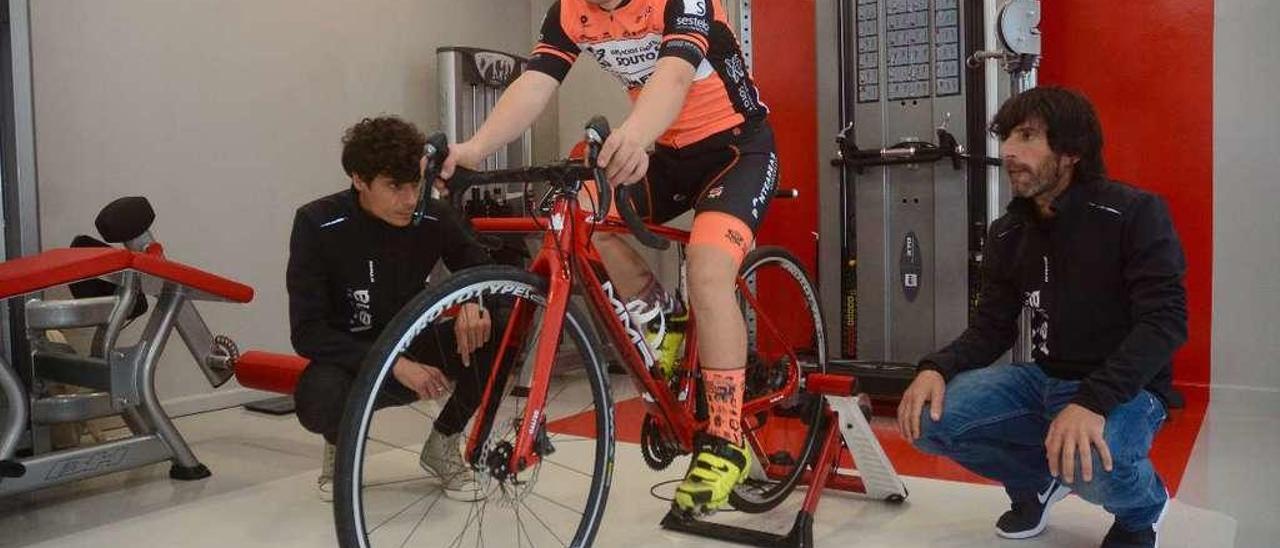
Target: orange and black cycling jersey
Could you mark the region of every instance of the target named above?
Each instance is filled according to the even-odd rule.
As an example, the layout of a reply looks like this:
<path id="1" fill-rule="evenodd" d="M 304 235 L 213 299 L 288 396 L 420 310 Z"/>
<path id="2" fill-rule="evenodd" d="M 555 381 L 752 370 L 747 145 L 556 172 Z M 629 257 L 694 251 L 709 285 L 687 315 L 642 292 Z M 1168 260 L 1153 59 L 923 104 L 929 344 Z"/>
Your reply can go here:
<path id="1" fill-rule="evenodd" d="M 727 21 L 721 0 L 627 0 L 610 11 L 583 0 L 560 0 L 552 5 L 544 20 L 540 37 L 528 67 L 562 81 L 581 52 L 588 52 L 601 67 L 622 81 L 634 102 L 661 57 L 677 57 L 690 63 L 695 69 L 694 80 L 680 114 L 657 142 L 666 146 L 680 148 L 744 123 L 763 119 L 768 111 L 749 75 L 737 40 Z"/>

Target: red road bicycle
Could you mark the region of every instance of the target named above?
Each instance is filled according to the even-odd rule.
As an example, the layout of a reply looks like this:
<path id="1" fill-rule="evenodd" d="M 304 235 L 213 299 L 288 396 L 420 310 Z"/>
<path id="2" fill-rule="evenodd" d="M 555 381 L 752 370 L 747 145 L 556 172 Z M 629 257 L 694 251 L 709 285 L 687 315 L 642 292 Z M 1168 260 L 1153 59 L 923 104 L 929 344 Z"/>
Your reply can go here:
<path id="1" fill-rule="evenodd" d="M 603 171 L 590 167 L 609 131 L 599 116 L 587 126 L 588 162 L 570 161 L 525 168 L 480 172 L 461 170 L 448 182 L 453 197 L 475 184 L 548 182 L 547 196 L 525 218 L 473 220 L 480 232 L 541 232 L 543 244 L 526 271 L 505 265 L 465 269 L 424 290 L 393 319 L 371 350 L 346 406 L 336 470 L 335 513 L 341 545 L 458 546 L 590 546 L 603 522 L 615 461 L 615 439 L 637 442 L 647 465 L 660 470 L 694 448 L 694 435 L 706 427 L 707 407 L 701 393 L 695 317 L 689 317 L 683 354 L 674 375 L 663 375 L 613 289 L 591 238 L 594 232 L 629 232 L 647 245 L 660 248 L 689 241 L 687 232 L 641 222 L 623 186 L 613 193 Z M 825 340 L 816 293 L 800 262 L 783 248 L 764 246 L 751 251 L 744 260 L 737 283 L 738 302 L 749 325 L 749 359 L 743 413 L 745 438 L 757 458 L 749 479 L 729 499 L 739 512 L 764 512 L 778 505 L 805 477 L 805 466 L 819 449 L 823 416 L 822 397 L 802 390 L 803 375 L 826 368 Z M 465 435 L 464 458 L 474 472 L 484 498 L 467 504 L 444 500 L 439 491 L 424 489 L 415 456 L 434 403 L 421 402 L 389 407 L 379 404 L 397 358 L 420 336 L 431 335 L 462 304 L 475 302 L 507 315 L 505 326 L 489 343 L 497 346 L 489 363 L 471 364 L 488 372 L 478 409 Z M 448 144 L 439 134 L 427 145 L 428 181 L 434 181 Z M 609 375 L 597 331 L 613 344 L 626 375 Z M 589 179 L 597 183 L 599 203 L 579 205 L 580 190 Z M 622 222 L 605 217 L 611 206 L 618 207 Z"/>

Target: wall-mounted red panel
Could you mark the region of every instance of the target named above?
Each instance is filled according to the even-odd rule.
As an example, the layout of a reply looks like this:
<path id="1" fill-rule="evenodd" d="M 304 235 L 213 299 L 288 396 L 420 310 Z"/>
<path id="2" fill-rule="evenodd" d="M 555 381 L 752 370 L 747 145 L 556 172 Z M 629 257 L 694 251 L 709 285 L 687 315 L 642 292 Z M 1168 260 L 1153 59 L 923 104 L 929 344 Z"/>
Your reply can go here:
<path id="1" fill-rule="evenodd" d="M 1041 25 L 1044 47 L 1040 83 L 1061 85 L 1079 89 L 1091 98 L 1099 112 L 1105 139 L 1105 155 L 1110 177 L 1158 192 L 1168 201 L 1189 265 L 1187 279 L 1190 338 L 1175 360 L 1175 378 L 1178 383 L 1203 385 L 1210 382 L 1213 237 L 1213 0 L 1157 0 L 1137 2 L 1108 2 L 1093 0 L 1045 0 Z"/>
<path id="2" fill-rule="evenodd" d="M 770 111 L 769 119 L 775 131 L 778 145 L 781 173 L 780 186 L 800 189 L 801 198 L 794 200 L 775 200 L 765 220 L 759 239 L 760 243 L 787 246 L 814 274 L 816 265 L 817 197 L 817 106 L 815 40 L 815 4 L 813 0 L 752 2 L 752 22 L 753 76 Z"/>
<path id="3" fill-rule="evenodd" d="M 759 245 L 779 245 L 785 247 L 804 264 L 811 278 L 816 280 L 818 204 L 817 171 L 817 105 L 815 41 L 815 0 L 753 1 L 751 17 L 753 31 L 747 39 L 751 40 L 753 76 L 770 111 L 769 119 L 775 132 L 780 165 L 780 187 L 799 189 L 800 199 L 773 200 L 758 237 Z M 769 287 L 761 285 L 761 301 L 782 330 L 792 337 L 792 344 L 803 344 L 812 323 L 806 320 L 798 295 L 792 291 L 768 291 Z"/>

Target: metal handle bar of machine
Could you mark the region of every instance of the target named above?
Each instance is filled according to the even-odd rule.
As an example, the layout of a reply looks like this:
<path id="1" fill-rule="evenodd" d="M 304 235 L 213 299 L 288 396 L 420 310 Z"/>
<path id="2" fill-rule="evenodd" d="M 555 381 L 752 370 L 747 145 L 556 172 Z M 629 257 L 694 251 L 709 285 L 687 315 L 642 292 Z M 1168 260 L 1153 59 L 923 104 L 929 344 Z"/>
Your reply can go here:
<path id="1" fill-rule="evenodd" d="M 905 141 L 888 148 L 873 150 L 858 149 L 851 135 L 854 124 L 850 123 L 836 136 L 837 150 L 837 157 L 830 162 L 835 166 L 848 166 L 854 168 L 857 173 L 862 173 L 864 167 L 904 164 L 932 163 L 949 157 L 955 170 L 961 169 L 965 162 L 978 162 L 988 166 L 1002 166 L 1001 159 L 968 154 L 963 146 L 959 144 L 955 137 L 944 128 L 937 128 L 938 144 L 921 141 Z"/>

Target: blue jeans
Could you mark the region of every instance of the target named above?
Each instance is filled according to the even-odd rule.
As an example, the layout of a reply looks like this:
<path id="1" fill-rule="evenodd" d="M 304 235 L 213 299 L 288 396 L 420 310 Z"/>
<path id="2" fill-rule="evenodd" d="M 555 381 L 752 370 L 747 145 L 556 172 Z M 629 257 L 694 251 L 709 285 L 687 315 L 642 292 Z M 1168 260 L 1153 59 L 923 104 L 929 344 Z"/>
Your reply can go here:
<path id="1" fill-rule="evenodd" d="M 1015 502 L 1032 499 L 1050 483 L 1045 445 L 1049 424 L 1077 393 L 1079 382 L 1052 378 L 1035 364 L 998 365 L 960 373 L 947 384 L 941 421 L 933 422 L 927 405 L 921 417 L 921 436 L 914 445 L 926 453 L 948 457 L 973 472 L 1001 483 Z M 1136 397 L 1112 410 L 1107 417 L 1103 435 L 1113 457 L 1113 471 L 1106 472 L 1095 449 L 1092 460 L 1093 480 L 1085 483 L 1077 465 L 1074 483 L 1067 485 L 1084 500 L 1103 506 L 1125 529 L 1136 530 L 1156 522 L 1167 498 L 1167 491 L 1147 455 L 1154 436 L 1167 416 L 1161 400 L 1144 389 Z"/>

